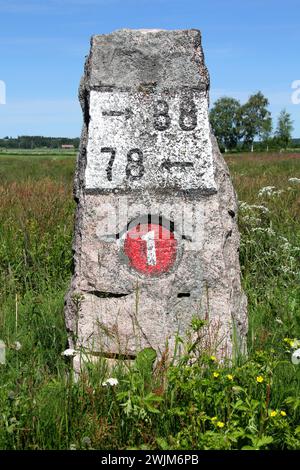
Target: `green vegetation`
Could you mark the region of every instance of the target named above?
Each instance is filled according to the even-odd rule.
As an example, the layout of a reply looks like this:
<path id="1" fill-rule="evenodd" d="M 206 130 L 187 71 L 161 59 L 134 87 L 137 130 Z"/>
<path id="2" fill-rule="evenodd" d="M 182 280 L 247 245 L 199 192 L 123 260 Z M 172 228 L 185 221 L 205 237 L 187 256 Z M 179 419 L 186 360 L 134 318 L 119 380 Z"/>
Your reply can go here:
<path id="1" fill-rule="evenodd" d="M 293 338 L 300 338 L 300 154 L 256 154 L 228 155 L 227 159 L 240 201 L 241 259 L 243 282 L 249 301 L 249 353 L 247 358 L 237 357 L 233 364 L 219 363 L 214 352 L 201 347 L 204 321 L 194 318 L 189 338 L 184 346 L 184 353 L 178 365 L 168 363 L 165 357 L 153 367 L 155 356 L 153 350 L 144 350 L 131 366 L 120 363 L 111 371 L 103 361 L 87 365 L 87 372 L 75 383 L 68 361 L 60 354 L 67 347 L 63 315 L 64 296 L 70 280 L 72 265 L 71 249 L 75 206 L 72 199 L 72 185 L 75 157 L 33 156 L 0 155 L 0 339 L 6 343 L 6 364 L 0 364 L 0 449 L 125 449 L 129 448 L 162 449 L 300 449 L 300 365 L 291 364 L 291 351 L 300 345 Z M 109 377 L 116 378 L 118 382 L 105 382 Z"/>
<path id="2" fill-rule="evenodd" d="M 235 150 L 240 151 L 257 151 L 273 149 L 287 149 L 290 144 L 294 146 L 298 145 L 298 139 L 292 139 L 293 123 L 291 116 L 286 110 L 282 110 L 278 118 L 277 129 L 272 137 L 272 119 L 270 111 L 268 109 L 269 101 L 260 91 L 255 94 L 251 95 L 246 103 L 241 105 L 239 101 L 233 98 L 227 97 L 222 97 L 217 100 L 210 111 L 210 121 L 215 135 L 221 150 L 226 152 Z"/>
<path id="3" fill-rule="evenodd" d="M 60 149 L 62 145 L 72 145 L 76 148 L 78 148 L 80 139 L 78 138 L 53 137 L 35 136 L 19 136 L 16 138 L 6 136 L 0 140 L 0 148 L 11 149 L 30 149 L 32 150 L 36 148 L 56 149 Z"/>

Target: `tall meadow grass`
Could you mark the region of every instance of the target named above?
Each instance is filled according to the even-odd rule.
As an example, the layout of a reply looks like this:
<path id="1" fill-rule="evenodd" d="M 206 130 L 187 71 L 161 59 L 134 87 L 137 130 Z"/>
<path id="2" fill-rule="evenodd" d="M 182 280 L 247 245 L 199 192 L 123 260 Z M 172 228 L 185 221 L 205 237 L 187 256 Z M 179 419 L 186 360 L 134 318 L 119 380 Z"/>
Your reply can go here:
<path id="1" fill-rule="evenodd" d="M 0 155 L 0 339 L 6 343 L 6 364 L 0 364 L 0 449 L 126 449 L 130 448 L 161 449 L 300 449 L 300 367 L 291 363 L 291 353 L 300 334 L 300 154 L 245 154 L 226 156 L 240 203 L 239 222 L 241 233 L 240 256 L 244 287 L 249 303 L 248 357 L 231 364 L 219 364 L 215 357 L 197 348 L 192 333 L 200 334 L 204 324 L 195 320 L 191 326 L 191 334 L 185 345 L 185 353 L 178 364 L 169 364 L 163 359 L 157 363 L 153 350 L 144 350 L 130 367 L 124 363 L 118 363 L 112 371 L 102 358 L 97 364 L 87 364 L 86 372 L 75 382 L 68 359 L 61 355 L 67 344 L 63 315 L 64 296 L 69 284 L 72 268 L 72 242 L 75 205 L 72 198 L 72 183 L 75 161 L 72 156 Z M 114 386 L 104 382 L 110 377 L 115 378 Z M 192 360 L 189 351 L 196 352 L 196 360 Z"/>

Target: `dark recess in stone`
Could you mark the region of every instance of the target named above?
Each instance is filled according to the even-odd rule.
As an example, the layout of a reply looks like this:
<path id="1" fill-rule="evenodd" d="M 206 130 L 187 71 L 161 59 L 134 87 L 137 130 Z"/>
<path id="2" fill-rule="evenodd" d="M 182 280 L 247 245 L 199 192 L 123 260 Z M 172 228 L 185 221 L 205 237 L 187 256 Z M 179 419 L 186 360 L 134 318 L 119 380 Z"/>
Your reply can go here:
<path id="1" fill-rule="evenodd" d="M 86 293 L 93 295 L 94 295 L 99 298 L 117 298 L 124 297 L 128 295 L 130 295 L 130 293 L 117 293 L 98 291 L 89 291 Z"/>

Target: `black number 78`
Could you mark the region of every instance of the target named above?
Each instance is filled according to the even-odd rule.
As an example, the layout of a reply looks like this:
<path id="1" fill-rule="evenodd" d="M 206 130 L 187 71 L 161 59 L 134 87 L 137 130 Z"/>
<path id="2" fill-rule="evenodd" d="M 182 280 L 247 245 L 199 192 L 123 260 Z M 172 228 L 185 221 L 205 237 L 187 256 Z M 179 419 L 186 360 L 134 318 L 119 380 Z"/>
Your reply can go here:
<path id="1" fill-rule="evenodd" d="M 145 169 L 143 163 L 143 154 L 141 150 L 137 148 L 135 148 L 128 151 L 127 156 L 126 177 L 133 180 L 141 178 L 144 174 Z M 101 147 L 101 153 L 110 153 L 111 155 L 108 164 L 106 168 L 106 172 L 108 181 L 112 181 L 112 168 L 115 160 L 116 154 L 116 149 L 109 147 Z"/>

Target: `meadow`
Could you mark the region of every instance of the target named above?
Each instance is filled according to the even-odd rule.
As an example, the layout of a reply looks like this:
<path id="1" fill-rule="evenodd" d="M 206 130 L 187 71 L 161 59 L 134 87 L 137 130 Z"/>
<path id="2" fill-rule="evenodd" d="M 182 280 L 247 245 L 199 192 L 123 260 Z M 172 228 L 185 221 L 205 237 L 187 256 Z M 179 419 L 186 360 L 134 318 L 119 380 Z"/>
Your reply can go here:
<path id="1" fill-rule="evenodd" d="M 191 325 L 191 332 L 184 345 L 185 351 L 179 363 L 156 362 L 153 350 L 143 350 L 131 366 L 120 363 L 111 371 L 104 360 L 95 365 L 89 364 L 86 371 L 76 383 L 68 359 L 60 354 L 67 348 L 63 314 L 64 296 L 68 287 L 72 270 L 72 241 L 75 204 L 72 195 L 75 154 L 20 151 L 10 154 L 0 152 L 0 339 L 6 344 L 6 362 L 0 365 L 0 449 L 300 449 L 300 365 L 291 363 L 291 355 L 300 345 L 300 153 L 266 153 L 225 155 L 239 199 L 239 225 L 241 233 L 240 257 L 244 288 L 248 297 L 249 313 L 248 357 L 237 356 L 232 363 L 219 363 L 213 351 L 203 350 L 193 338 L 202 334 L 203 321 L 195 318 Z"/>

